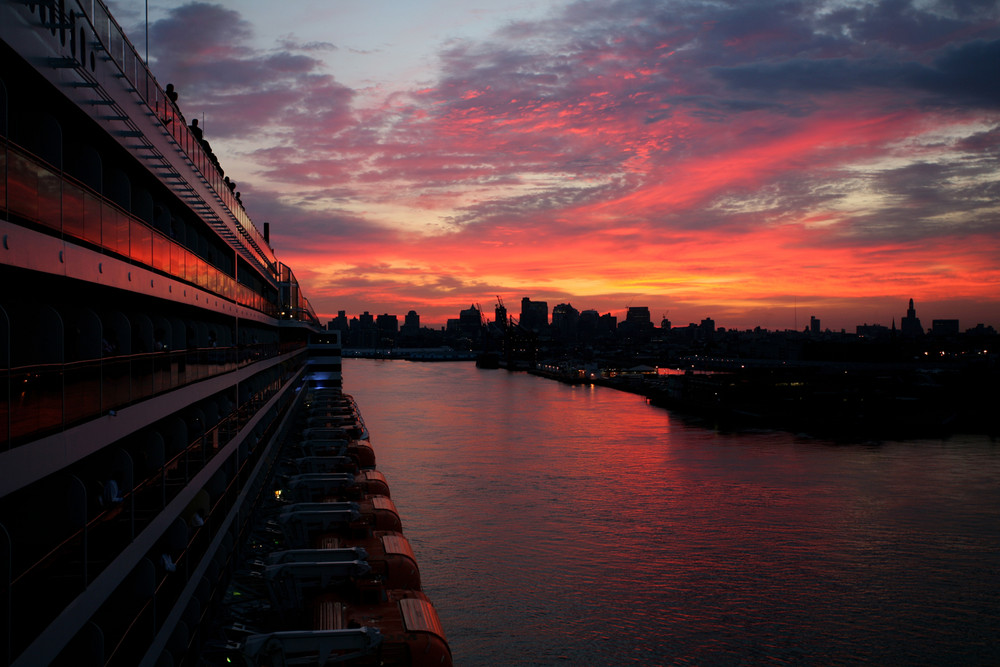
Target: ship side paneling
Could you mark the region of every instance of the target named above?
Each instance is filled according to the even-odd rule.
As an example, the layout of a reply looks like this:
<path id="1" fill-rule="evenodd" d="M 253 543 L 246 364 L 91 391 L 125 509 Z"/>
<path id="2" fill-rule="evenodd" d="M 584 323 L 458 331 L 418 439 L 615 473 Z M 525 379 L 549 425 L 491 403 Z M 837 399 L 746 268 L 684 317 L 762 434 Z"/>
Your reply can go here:
<path id="1" fill-rule="evenodd" d="M 27 3 L 2 0 L 0 6 L 0 276 L 5 288 L 0 300 L 0 522 L 0 664 L 195 665 L 201 620 L 213 604 L 246 525 L 243 507 L 258 500 L 307 359 L 307 341 L 318 323 L 291 270 L 277 261 L 265 237 L 253 226 L 235 193 L 224 184 L 222 170 L 195 137 L 100 0 Z M 324 368 L 339 384 L 339 359 L 330 358 Z"/>

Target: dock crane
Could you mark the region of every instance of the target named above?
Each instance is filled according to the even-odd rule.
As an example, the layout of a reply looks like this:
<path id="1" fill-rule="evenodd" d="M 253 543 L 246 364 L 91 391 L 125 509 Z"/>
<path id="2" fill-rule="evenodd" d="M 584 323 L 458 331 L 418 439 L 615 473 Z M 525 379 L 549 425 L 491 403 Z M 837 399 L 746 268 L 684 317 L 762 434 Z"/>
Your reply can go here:
<path id="1" fill-rule="evenodd" d="M 509 320 L 506 308 L 501 297 L 498 294 L 496 297 L 497 301 L 496 316 L 496 325 L 502 330 L 506 330 L 511 318 Z"/>

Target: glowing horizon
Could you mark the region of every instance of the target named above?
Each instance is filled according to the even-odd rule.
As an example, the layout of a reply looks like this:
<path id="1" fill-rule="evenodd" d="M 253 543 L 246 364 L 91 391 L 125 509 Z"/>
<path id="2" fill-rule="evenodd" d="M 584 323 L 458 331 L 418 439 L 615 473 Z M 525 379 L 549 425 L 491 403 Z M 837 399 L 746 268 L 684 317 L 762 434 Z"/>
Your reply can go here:
<path id="1" fill-rule="evenodd" d="M 481 303 L 489 317 L 498 294 L 515 314 L 522 296 L 622 316 L 627 305 L 643 305 L 681 325 L 710 317 L 726 327 L 802 328 L 812 315 L 834 330 L 901 318 L 910 297 L 925 320 L 958 318 L 963 329 L 982 323 L 1000 326 L 1000 9 L 988 3 L 814 3 L 552 2 L 531 9 L 437 0 L 418 12 L 404 2 L 385 28 L 386 6 L 305 4 L 298 12 L 316 19 L 289 26 L 266 3 L 229 1 L 153 7 L 150 50 L 158 79 L 175 83 L 188 116 L 206 114 L 206 136 L 239 186 L 254 221 L 271 221 L 272 243 L 324 321 L 337 314 L 418 312 L 427 325 L 440 326 L 470 304 Z"/>

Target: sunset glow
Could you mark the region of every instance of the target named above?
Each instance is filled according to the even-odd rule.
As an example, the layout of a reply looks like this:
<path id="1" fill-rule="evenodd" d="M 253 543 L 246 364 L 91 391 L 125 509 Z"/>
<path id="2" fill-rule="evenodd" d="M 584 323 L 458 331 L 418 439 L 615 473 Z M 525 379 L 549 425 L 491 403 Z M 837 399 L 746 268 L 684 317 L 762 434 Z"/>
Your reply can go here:
<path id="1" fill-rule="evenodd" d="M 549 2 L 522 9 L 467 2 L 389 3 L 297 3 L 297 23 L 266 2 L 150 4 L 150 57 L 159 81 L 175 83 L 186 118 L 204 117 L 205 132 L 258 226 L 269 220 L 276 254 L 291 266 L 324 322 L 339 310 L 421 314 L 421 323 L 437 326 L 477 301 L 490 313 L 497 294 L 511 305 L 524 297 L 620 315 L 627 305 L 643 305 L 681 325 L 708 317 L 727 327 L 799 328 L 813 314 L 834 329 L 901 318 L 910 297 L 925 318 L 959 318 L 964 329 L 981 322 L 1000 327 L 1000 12 L 994 2 L 721 2 L 671 1 Z M 119 2 L 112 9 L 138 27 L 145 18 Z"/>

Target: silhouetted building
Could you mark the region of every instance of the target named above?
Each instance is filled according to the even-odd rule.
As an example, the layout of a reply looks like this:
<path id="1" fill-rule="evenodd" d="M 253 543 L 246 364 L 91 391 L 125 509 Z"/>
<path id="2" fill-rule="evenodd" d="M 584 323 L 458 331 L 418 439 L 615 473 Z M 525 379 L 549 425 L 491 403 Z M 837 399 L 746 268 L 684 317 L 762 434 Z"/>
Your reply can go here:
<path id="1" fill-rule="evenodd" d="M 977 337 L 996 336 L 997 332 L 993 326 L 989 326 L 979 323 L 975 327 L 967 330 L 966 334 L 970 336 Z"/>
<path id="2" fill-rule="evenodd" d="M 420 327 L 420 321 L 419 316 L 413 309 L 407 312 L 404 318 L 404 323 L 400 329 L 400 334 L 407 336 L 414 336 L 418 335 Z"/>
<path id="3" fill-rule="evenodd" d="M 819 334 L 821 331 L 821 324 L 819 319 L 814 316 L 810 316 L 810 333 L 815 334 Z"/>
<path id="4" fill-rule="evenodd" d="M 467 309 L 460 311 L 458 325 L 459 334 L 469 339 L 474 342 L 478 342 L 481 337 L 482 321 L 481 310 L 474 304 Z"/>
<path id="5" fill-rule="evenodd" d="M 910 298 L 906 316 L 902 320 L 900 330 L 903 336 L 909 338 L 915 338 L 921 336 L 923 332 L 919 318 L 916 317 L 913 298 Z"/>
<path id="6" fill-rule="evenodd" d="M 544 331 L 548 328 L 548 309 L 547 302 L 543 301 L 532 301 L 525 296 L 522 300 L 520 320 L 520 325 L 524 328 L 537 333 Z"/>
<path id="7" fill-rule="evenodd" d="M 610 336 L 614 334 L 617 329 L 617 318 L 609 313 L 607 313 L 600 316 L 599 321 L 599 335 L 605 335 Z"/>
<path id="8" fill-rule="evenodd" d="M 710 318 L 704 318 L 699 325 L 699 330 L 701 335 L 706 340 L 711 340 L 714 336 L 716 330 L 714 319 Z"/>
<path id="9" fill-rule="evenodd" d="M 552 326 L 553 336 L 559 340 L 568 341 L 576 339 L 577 327 L 580 315 L 578 311 L 570 304 L 559 304 L 553 308 L 552 317 Z"/>
<path id="10" fill-rule="evenodd" d="M 625 320 L 618 325 L 618 331 L 621 336 L 631 339 L 644 340 L 648 340 L 651 336 L 654 327 L 652 323 L 650 313 L 648 307 L 627 307 Z"/>
<path id="11" fill-rule="evenodd" d="M 652 325 L 649 308 L 643 306 L 641 307 L 628 307 L 626 314 L 626 322 L 632 324 L 638 328 L 643 329 Z"/>
<path id="12" fill-rule="evenodd" d="M 358 318 L 352 318 L 350 323 L 349 338 L 349 343 L 351 347 L 366 348 L 373 348 L 377 346 L 378 342 L 378 334 L 373 315 L 371 315 L 368 311 L 364 311 Z"/>
<path id="13" fill-rule="evenodd" d="M 389 346 L 394 345 L 398 331 L 398 321 L 397 316 L 388 314 L 381 314 L 376 319 L 376 326 L 379 346 Z"/>
<path id="14" fill-rule="evenodd" d="M 856 333 L 859 338 L 871 340 L 877 340 L 888 339 L 890 336 L 890 329 L 884 326 L 876 324 L 868 325 L 869 324 L 856 325 Z"/>
<path id="15" fill-rule="evenodd" d="M 594 340 L 598 337 L 600 329 L 600 314 L 595 310 L 589 309 L 581 312 L 578 319 L 577 326 L 577 335 L 580 341 L 589 342 Z"/>
<path id="16" fill-rule="evenodd" d="M 932 321 L 932 326 L 931 333 L 935 336 L 957 336 L 959 333 L 959 320 L 955 319 L 936 319 Z"/>
<path id="17" fill-rule="evenodd" d="M 349 322 L 346 316 L 346 311 L 340 309 L 337 316 L 329 321 L 327 328 L 328 331 L 340 331 L 342 335 L 342 340 L 346 340 L 349 327 Z"/>

